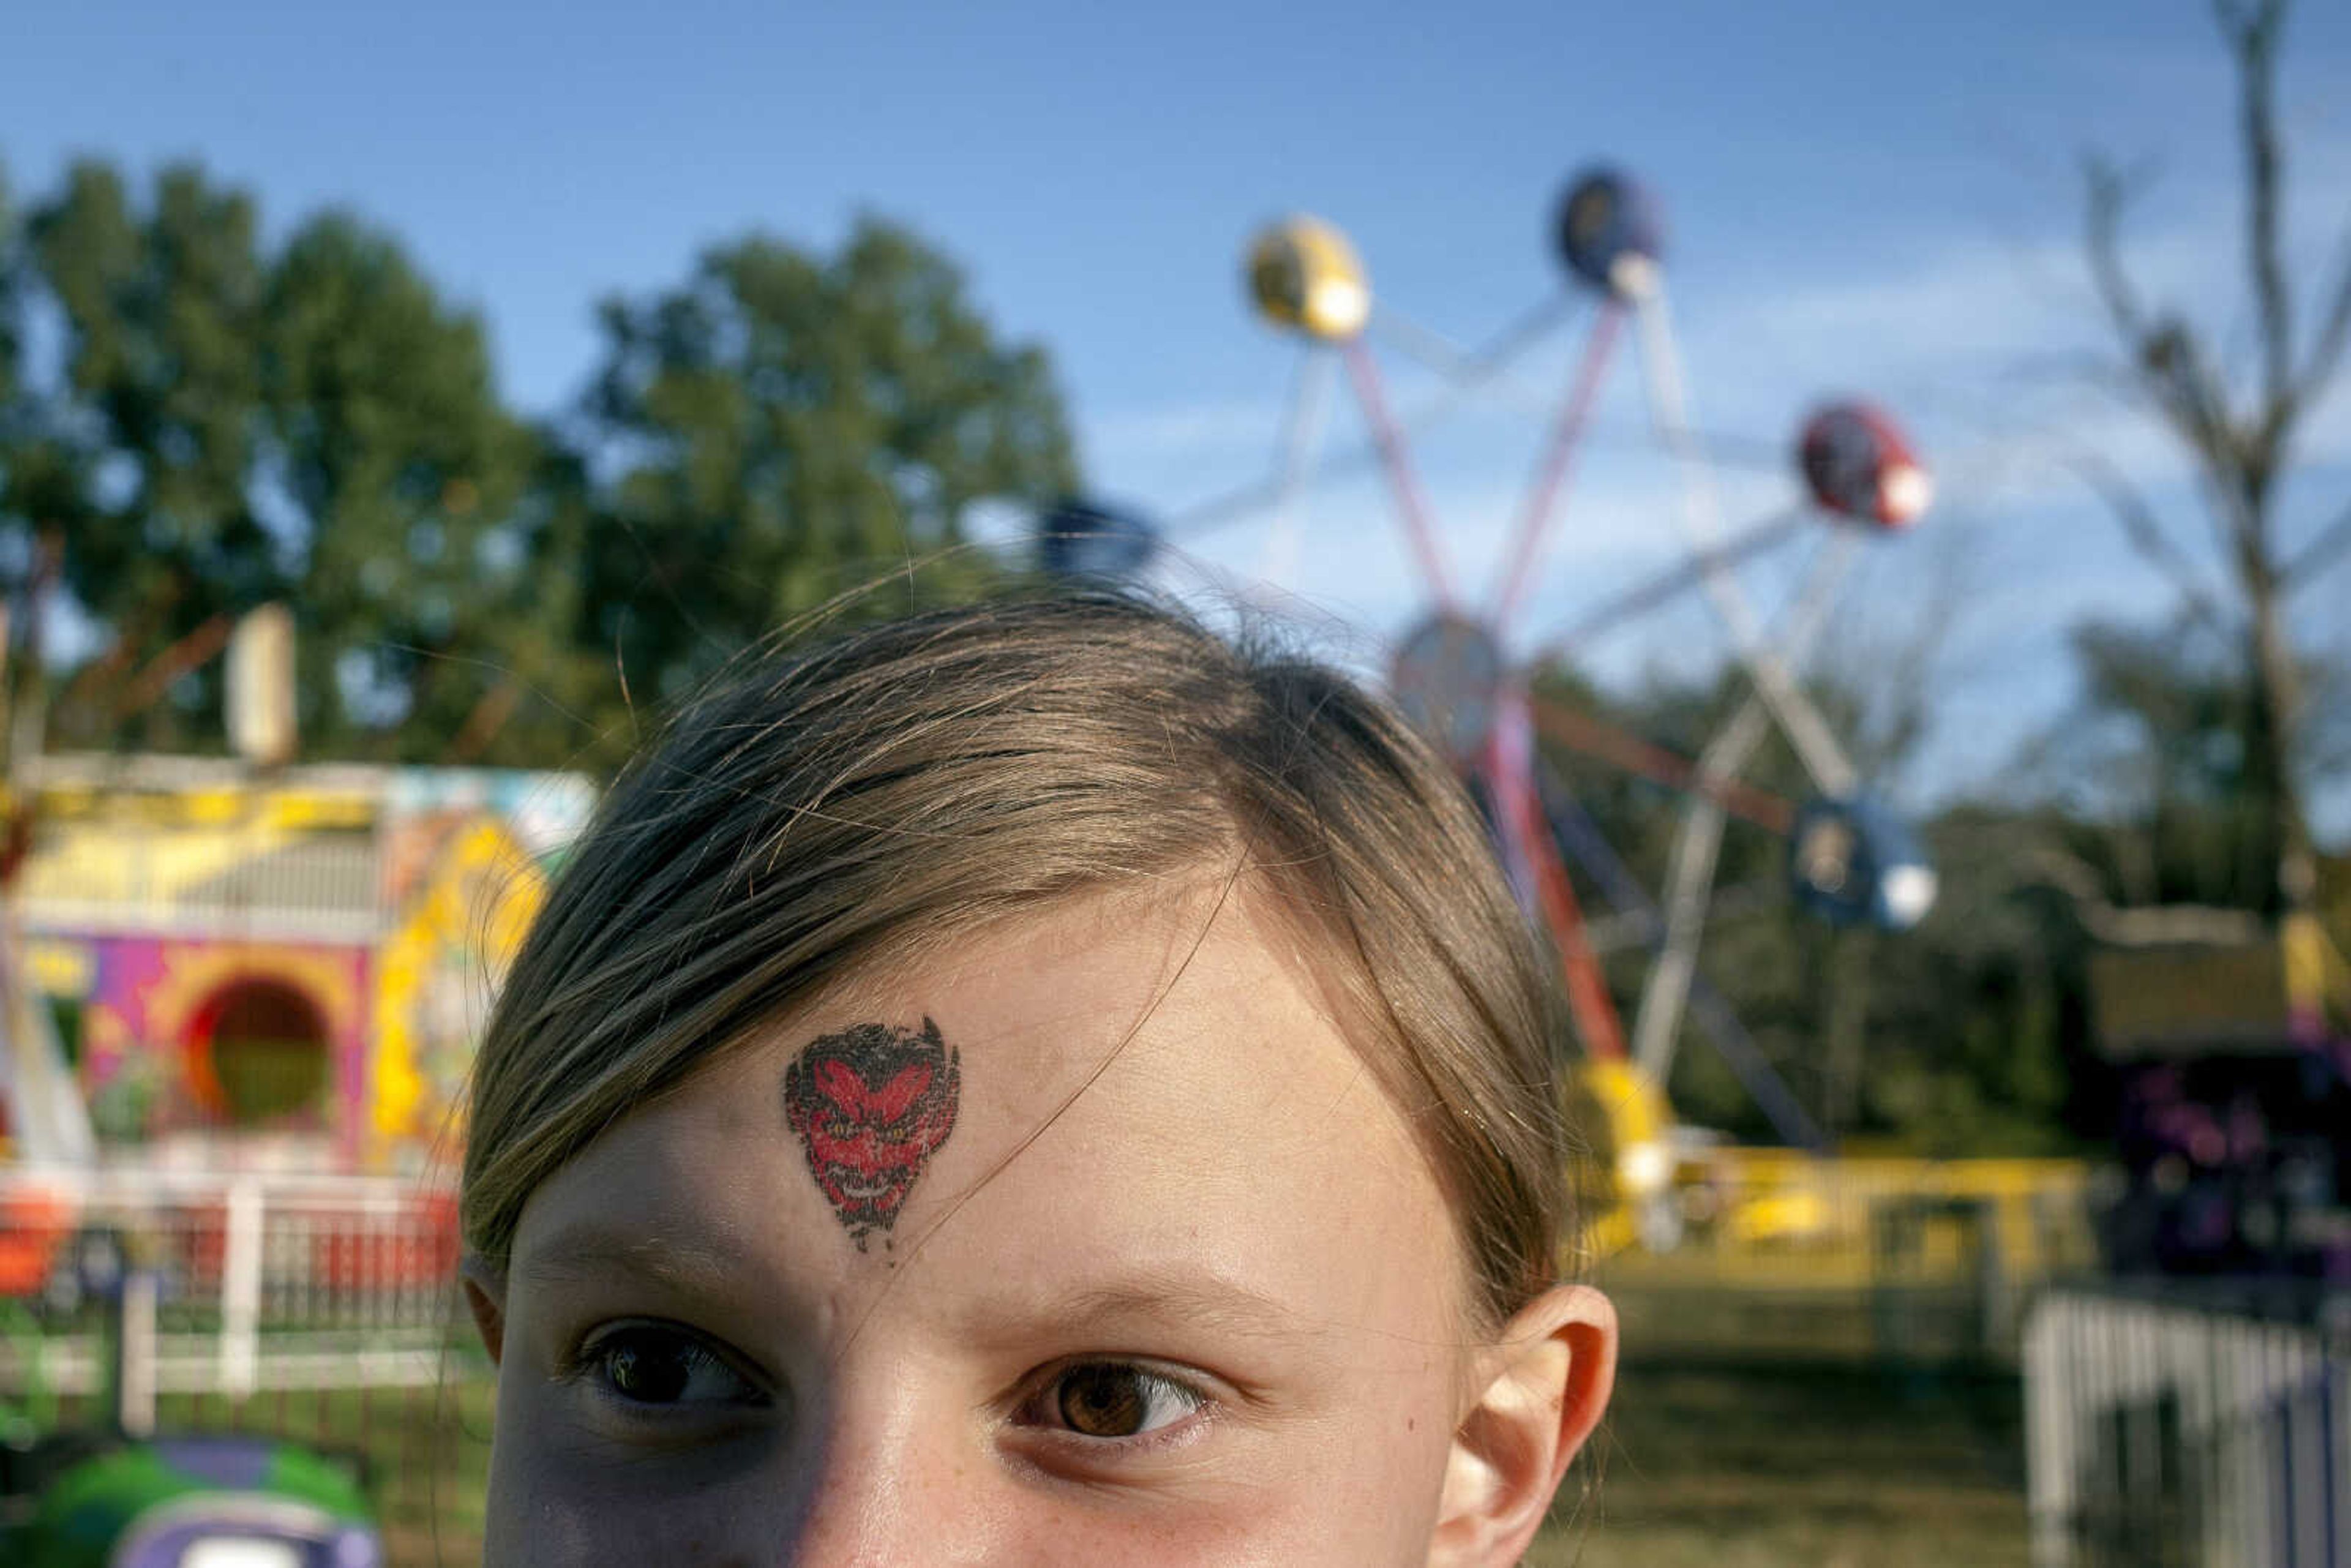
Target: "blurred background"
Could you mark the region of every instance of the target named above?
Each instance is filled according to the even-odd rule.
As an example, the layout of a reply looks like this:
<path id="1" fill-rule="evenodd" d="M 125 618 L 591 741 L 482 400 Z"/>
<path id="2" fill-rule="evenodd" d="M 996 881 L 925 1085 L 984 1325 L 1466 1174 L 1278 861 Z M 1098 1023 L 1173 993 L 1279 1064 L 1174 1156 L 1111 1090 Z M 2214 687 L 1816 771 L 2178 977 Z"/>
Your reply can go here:
<path id="1" fill-rule="evenodd" d="M 855 618 L 1053 577 L 1135 579 L 1221 615 L 1276 615 L 1395 695 L 1456 756 L 1576 1003 L 1562 1056 L 1592 1147 L 1572 1266 L 1618 1297 L 1628 1360 L 1616 1410 L 1531 1561 L 1592 1564 L 2351 1563 L 2351 12 L 2283 0 L 1584 7 L 787 7 L 92 4 L 12 14 L 0 40 L 0 526 L 5 828 L 0 845 L 0 1556 L 30 1563 L 181 1563 L 210 1531 L 256 1563 L 465 1562 L 478 1554 L 487 1370 L 451 1317 L 460 1088 L 488 996 L 602 785 L 666 706 L 747 648 L 822 611 Z"/>

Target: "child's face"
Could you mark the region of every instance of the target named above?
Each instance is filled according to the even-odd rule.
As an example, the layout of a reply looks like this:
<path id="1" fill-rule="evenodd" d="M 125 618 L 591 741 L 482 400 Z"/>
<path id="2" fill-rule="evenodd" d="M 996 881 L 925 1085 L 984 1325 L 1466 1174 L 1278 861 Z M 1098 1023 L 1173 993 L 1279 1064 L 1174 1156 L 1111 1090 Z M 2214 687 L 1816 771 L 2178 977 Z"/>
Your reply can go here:
<path id="1" fill-rule="evenodd" d="M 487 1552 L 492 1563 L 919 1564 L 1404 1564 L 1427 1562 L 1479 1354 L 1465 1343 L 1466 1272 L 1453 1220 L 1404 1124 L 1337 1028 L 1281 925 L 1233 903 L 1203 929 L 1205 903 L 1074 902 L 927 963 L 848 985 L 625 1119 L 537 1190 L 523 1213 L 505 1281 L 484 1299 L 501 1361 Z"/>

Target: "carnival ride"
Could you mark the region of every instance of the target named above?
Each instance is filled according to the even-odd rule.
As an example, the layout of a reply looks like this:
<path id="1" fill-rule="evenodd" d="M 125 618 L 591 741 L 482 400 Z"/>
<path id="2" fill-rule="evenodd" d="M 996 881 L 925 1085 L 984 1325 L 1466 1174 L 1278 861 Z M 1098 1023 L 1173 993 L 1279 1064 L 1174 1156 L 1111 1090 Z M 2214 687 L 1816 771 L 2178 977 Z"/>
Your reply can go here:
<path id="1" fill-rule="evenodd" d="M 166 1568 L 200 1563 L 273 1568 L 378 1568 L 385 1557 L 360 1458 L 247 1433 L 159 1435 L 155 1420 L 158 1279 L 131 1238 L 110 1228 L 92 1228 L 77 1237 L 72 1262 L 81 1293 L 100 1304 L 104 1354 L 99 1391 L 104 1419 L 57 1425 L 53 1391 L 34 1387 L 24 1410 L 0 1409 L 0 1552 L 26 1568 Z"/>
<path id="2" fill-rule="evenodd" d="M 1928 508 L 1935 489 L 1928 469 L 1890 413 L 1868 402 L 1830 401 L 1806 417 L 1784 462 L 1797 480 L 1797 498 L 1753 523 L 1729 528 L 1708 437 L 1695 424 L 1669 297 L 1662 212 L 1647 188 L 1622 170 L 1600 166 L 1572 180 L 1556 209 L 1553 241 L 1566 285 L 1479 349 L 1462 350 L 1378 302 L 1354 246 L 1325 220 L 1292 215 L 1259 234 L 1247 253 L 1246 289 L 1259 317 L 1300 343 L 1300 361 L 1270 477 L 1163 522 L 1097 501 L 1073 501 L 1038 519 L 1039 564 L 1056 577 L 1134 578 L 1151 569 L 1164 544 L 1250 516 L 1267 518 L 1266 560 L 1277 569 L 1297 554 L 1300 493 L 1342 466 L 1326 456 L 1327 403 L 1343 377 L 1369 430 L 1368 462 L 1383 474 L 1426 607 L 1395 643 L 1384 672 L 1391 696 L 1449 756 L 1486 812 L 1503 864 L 1526 912 L 1557 953 L 1581 1051 L 1575 1073 L 1603 1118 L 1610 1198 L 1585 1243 L 1604 1254 L 1639 1240 L 1654 1252 L 1672 1249 L 1689 1213 L 1694 1143 L 1678 1135 L 1665 1090 L 1687 1015 L 1792 1150 L 1825 1156 L 1830 1142 L 1698 967 L 1726 824 L 1733 816 L 1787 840 L 1786 881 L 1799 906 L 1826 922 L 1903 931 L 1934 904 L 1937 877 L 1918 839 L 1888 803 L 1871 795 L 1799 675 L 1859 547 L 1904 536 Z M 1573 314 L 1579 298 L 1591 307 L 1491 590 L 1481 601 L 1465 593 L 1412 457 L 1411 423 L 1395 413 L 1373 340 L 1443 378 L 1450 392 L 1425 419 L 1510 376 L 1531 349 Z M 1612 361 L 1627 336 L 1635 341 L 1653 435 L 1677 471 L 1683 559 L 1593 606 L 1512 656 Z M 1569 654 L 1694 592 L 1712 607 L 1749 693 L 1692 759 L 1544 693 L 1536 677 Z M 1662 890 L 1645 888 L 1544 756 L 1543 743 L 1618 767 L 1679 794 L 1678 822 Z M 1766 1189 L 1740 1205 L 1733 1222 L 1759 1235 L 1820 1226 L 1824 1203 L 1783 1155 L 1748 1161 L 1740 1180 Z M 1572 865 L 1652 954 L 1629 1030 L 1617 1014 Z M 1748 595 L 1739 568 L 1766 552 L 1826 534 L 1776 623 Z M 1801 761 L 1813 798 L 1797 805 L 1740 778 L 1774 729 Z M 2016 1171 L 1879 1173 L 1888 1193 L 1975 1185 L 1988 1205 L 2015 1195 Z"/>

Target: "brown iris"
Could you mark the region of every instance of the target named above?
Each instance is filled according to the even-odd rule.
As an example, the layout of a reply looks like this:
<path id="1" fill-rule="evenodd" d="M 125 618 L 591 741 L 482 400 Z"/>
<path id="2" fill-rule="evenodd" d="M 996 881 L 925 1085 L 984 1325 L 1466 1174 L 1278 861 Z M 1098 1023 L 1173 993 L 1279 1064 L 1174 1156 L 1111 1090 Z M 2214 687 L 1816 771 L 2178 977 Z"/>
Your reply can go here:
<path id="1" fill-rule="evenodd" d="M 1133 1436 L 1143 1430 L 1151 1412 L 1153 1385 L 1157 1380 L 1136 1368 L 1110 1364 L 1075 1367 L 1060 1381 L 1057 1396 L 1059 1413 L 1071 1430 L 1084 1436 L 1109 1438 Z"/>

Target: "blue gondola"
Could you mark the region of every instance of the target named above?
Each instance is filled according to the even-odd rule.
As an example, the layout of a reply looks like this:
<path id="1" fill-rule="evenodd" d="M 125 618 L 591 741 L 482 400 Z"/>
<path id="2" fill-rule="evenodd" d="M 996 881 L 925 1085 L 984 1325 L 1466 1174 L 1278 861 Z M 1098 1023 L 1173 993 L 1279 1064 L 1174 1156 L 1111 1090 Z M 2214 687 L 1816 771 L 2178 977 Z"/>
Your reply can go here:
<path id="1" fill-rule="evenodd" d="M 1141 575 L 1155 559 L 1161 541 L 1156 527 L 1138 513 L 1091 501 L 1065 500 L 1040 518 L 1036 536 L 1039 563 L 1043 572 L 1058 578 L 1078 580 L 1123 580 Z"/>
<path id="2" fill-rule="evenodd" d="M 1561 256 L 1572 272 L 1587 284 L 1622 298 L 1639 298 L 1654 287 L 1665 245 L 1661 208 L 1645 186 L 1620 171 L 1604 167 L 1584 172 L 1569 189 L 1559 207 L 1557 241 Z"/>
<path id="3" fill-rule="evenodd" d="M 1908 930 L 1923 919 L 1935 902 L 1938 878 L 1923 845 L 1907 825 L 1881 802 L 1864 798 L 1813 800 L 1799 812 L 1791 835 L 1790 873 L 1795 897 L 1806 909 L 1834 925 L 1848 926 L 1867 924 L 1887 931 Z"/>

